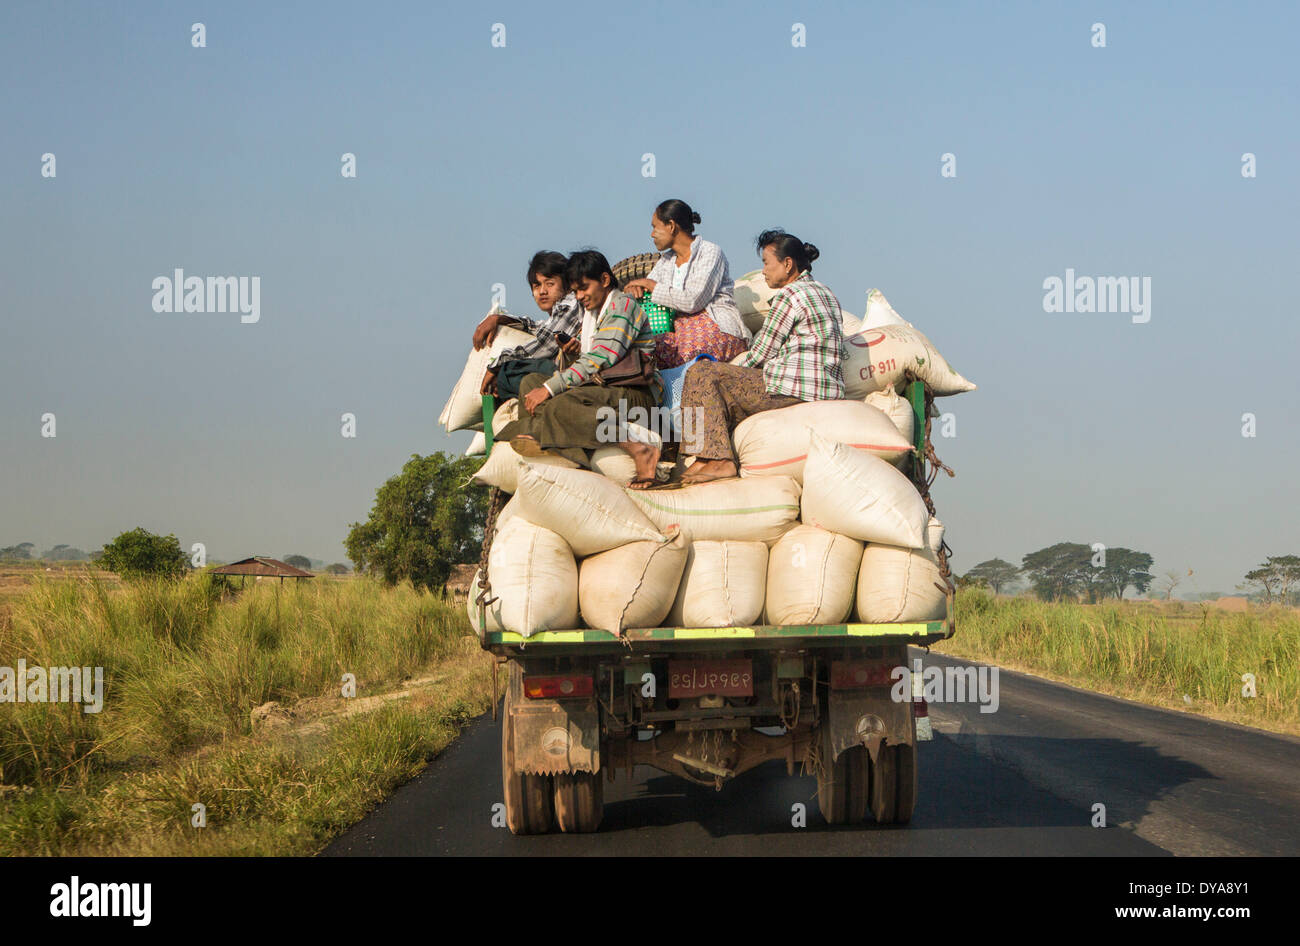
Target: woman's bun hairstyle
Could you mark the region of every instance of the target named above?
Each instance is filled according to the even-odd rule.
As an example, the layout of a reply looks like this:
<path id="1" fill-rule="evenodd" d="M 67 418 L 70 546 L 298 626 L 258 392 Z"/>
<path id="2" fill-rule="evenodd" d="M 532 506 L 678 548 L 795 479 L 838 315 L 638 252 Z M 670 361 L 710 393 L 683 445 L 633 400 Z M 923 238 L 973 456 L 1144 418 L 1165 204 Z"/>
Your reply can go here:
<path id="1" fill-rule="evenodd" d="M 800 272 L 811 269 L 812 262 L 820 256 L 819 251 L 815 245 L 805 243 L 794 236 L 778 228 L 774 228 L 761 232 L 756 240 L 756 248 L 760 256 L 765 247 L 771 246 L 778 259 L 794 259 L 796 270 Z"/>
<path id="2" fill-rule="evenodd" d="M 701 223 L 700 215 L 692 210 L 690 206 L 680 199 L 669 199 L 660 203 L 655 210 L 656 217 L 665 223 L 674 222 L 679 229 L 688 235 L 694 236 L 694 226 Z"/>

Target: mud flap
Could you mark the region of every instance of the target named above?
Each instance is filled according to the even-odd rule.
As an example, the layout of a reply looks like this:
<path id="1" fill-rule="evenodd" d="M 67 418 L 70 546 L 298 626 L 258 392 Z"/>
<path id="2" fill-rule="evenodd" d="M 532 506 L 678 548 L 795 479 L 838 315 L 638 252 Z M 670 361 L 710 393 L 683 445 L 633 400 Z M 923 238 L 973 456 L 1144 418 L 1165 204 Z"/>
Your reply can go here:
<path id="1" fill-rule="evenodd" d="M 868 748 L 871 760 L 875 762 L 882 741 L 892 745 L 915 744 L 911 702 L 892 700 L 890 687 L 874 687 L 866 690 L 832 690 L 829 695 L 829 711 L 830 743 L 834 758 L 838 759 L 844 750 L 853 746 L 864 745 Z"/>
<path id="2" fill-rule="evenodd" d="M 598 772 L 600 767 L 598 707 L 595 700 L 524 700 L 521 692 L 515 692 L 509 719 L 503 722 L 514 727 L 514 747 L 515 769 L 518 774 L 550 775 L 577 772 Z M 522 690 L 518 677 L 512 674 L 511 687 Z"/>

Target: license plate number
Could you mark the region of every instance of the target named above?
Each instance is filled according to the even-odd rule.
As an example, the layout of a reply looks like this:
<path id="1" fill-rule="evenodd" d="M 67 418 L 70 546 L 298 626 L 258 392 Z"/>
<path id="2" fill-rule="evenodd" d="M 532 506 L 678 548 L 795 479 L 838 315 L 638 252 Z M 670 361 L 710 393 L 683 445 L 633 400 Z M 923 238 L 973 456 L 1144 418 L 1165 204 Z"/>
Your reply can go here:
<path id="1" fill-rule="evenodd" d="M 752 696 L 753 689 L 752 661 L 748 659 L 720 659 L 716 660 L 682 661 L 669 661 L 669 698 L 681 698 L 710 695 L 723 696 Z"/>

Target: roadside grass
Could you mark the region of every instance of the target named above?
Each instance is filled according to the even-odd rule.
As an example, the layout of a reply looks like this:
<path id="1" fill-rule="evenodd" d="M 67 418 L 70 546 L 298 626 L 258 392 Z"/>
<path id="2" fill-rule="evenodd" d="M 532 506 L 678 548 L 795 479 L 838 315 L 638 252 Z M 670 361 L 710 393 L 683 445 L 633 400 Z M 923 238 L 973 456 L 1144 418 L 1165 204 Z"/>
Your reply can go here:
<path id="1" fill-rule="evenodd" d="M 996 598 L 982 589 L 962 589 L 955 598 L 957 634 L 935 647 L 941 653 L 991 662 L 1115 696 L 1287 734 L 1300 735 L 1300 610 L 1276 607 L 1235 614 L 1191 603 L 1167 613 L 1144 602 L 1113 601 L 1096 605 L 1044 602 L 1028 598 Z M 1256 697 L 1243 696 L 1243 674 L 1254 674 Z"/>
<path id="2" fill-rule="evenodd" d="M 479 649 L 461 604 L 402 585 L 391 589 L 369 579 L 253 586 L 232 597 L 204 575 L 177 582 L 129 584 L 117 589 L 95 580 L 37 581 L 0 616 L 0 665 L 104 667 L 104 711 L 84 714 L 79 705 L 42 703 L 0 705 L 0 854 L 309 854 L 356 820 L 451 741 L 464 721 L 490 708 L 491 658 Z M 253 726 L 252 709 L 276 702 L 272 723 Z M 341 697 L 343 674 L 355 674 L 358 701 Z M 190 827 L 195 803 L 206 805 L 207 828 Z M 364 712 L 348 712 L 380 693 L 389 695 Z"/>

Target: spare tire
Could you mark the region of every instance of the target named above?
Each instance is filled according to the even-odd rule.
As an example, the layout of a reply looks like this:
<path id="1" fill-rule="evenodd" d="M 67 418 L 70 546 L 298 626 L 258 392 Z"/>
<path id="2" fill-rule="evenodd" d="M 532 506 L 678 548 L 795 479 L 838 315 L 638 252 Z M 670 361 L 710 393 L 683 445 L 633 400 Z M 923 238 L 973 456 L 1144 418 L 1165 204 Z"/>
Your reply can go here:
<path id="1" fill-rule="evenodd" d="M 612 268 L 618 288 L 622 289 L 630 280 L 647 277 L 660 257 L 659 253 L 644 253 L 625 258 L 614 264 Z"/>

